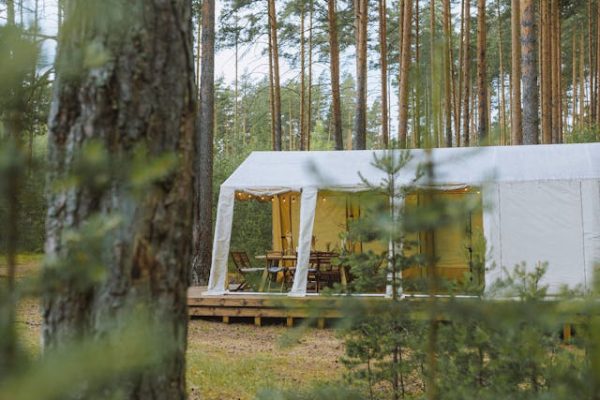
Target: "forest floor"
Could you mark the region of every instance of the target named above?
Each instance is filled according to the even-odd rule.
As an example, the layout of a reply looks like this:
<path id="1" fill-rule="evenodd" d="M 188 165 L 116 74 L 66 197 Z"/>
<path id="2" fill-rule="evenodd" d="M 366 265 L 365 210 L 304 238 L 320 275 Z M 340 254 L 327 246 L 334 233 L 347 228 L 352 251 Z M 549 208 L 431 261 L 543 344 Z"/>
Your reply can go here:
<path id="1" fill-rule="evenodd" d="M 220 400 L 251 399 L 260 391 L 267 388 L 282 389 L 307 388 L 325 381 L 334 381 L 342 378 L 344 368 L 339 361 L 343 353 L 343 343 L 332 329 L 291 329 L 284 327 L 283 323 L 257 327 L 248 322 L 225 324 L 218 322 L 194 319 L 189 324 L 187 362 L 187 374 L 190 399 Z M 19 334 L 23 346 L 33 357 L 40 354 L 41 318 L 38 299 L 30 298 L 20 302 L 17 319 Z M 19 257 L 17 278 L 21 279 L 38 273 L 41 259 L 40 255 L 24 255 Z M 6 277 L 6 269 L 0 258 L 0 278 Z"/>

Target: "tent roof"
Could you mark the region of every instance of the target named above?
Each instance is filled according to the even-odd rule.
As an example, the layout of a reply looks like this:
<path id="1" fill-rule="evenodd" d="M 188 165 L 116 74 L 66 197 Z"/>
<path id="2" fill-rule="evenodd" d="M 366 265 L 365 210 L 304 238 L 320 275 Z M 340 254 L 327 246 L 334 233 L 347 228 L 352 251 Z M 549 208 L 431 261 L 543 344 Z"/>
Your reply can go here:
<path id="1" fill-rule="evenodd" d="M 584 144 L 539 145 L 523 146 L 496 146 L 473 148 L 441 148 L 431 150 L 435 167 L 435 185 L 482 185 L 488 182 L 529 182 L 553 180 L 571 180 L 600 179 L 600 143 Z M 366 151 L 253 152 L 221 186 L 259 194 L 269 194 L 287 191 L 297 191 L 305 187 L 351 191 L 366 190 L 358 172 L 373 184 L 380 183 L 385 174 L 371 165 L 375 156 L 382 156 L 385 151 L 364 150 Z M 425 159 L 425 150 L 410 150 L 414 160 L 400 173 L 399 184 L 408 183 L 414 176 L 414 167 Z M 400 150 L 391 150 L 396 157 L 400 154 Z"/>

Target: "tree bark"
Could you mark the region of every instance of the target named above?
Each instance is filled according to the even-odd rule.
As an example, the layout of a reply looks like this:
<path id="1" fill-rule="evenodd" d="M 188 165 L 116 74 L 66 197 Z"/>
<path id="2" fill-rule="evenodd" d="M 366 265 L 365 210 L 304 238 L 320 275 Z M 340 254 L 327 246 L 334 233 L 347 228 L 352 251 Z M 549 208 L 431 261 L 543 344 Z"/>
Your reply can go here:
<path id="1" fill-rule="evenodd" d="M 379 20 L 380 52 L 381 74 L 381 115 L 382 137 L 384 149 L 389 147 L 389 129 L 388 104 L 387 81 L 387 11 L 386 0 L 379 0 Z"/>
<path id="2" fill-rule="evenodd" d="M 555 14 L 557 30 L 557 38 L 555 43 L 557 56 L 555 60 L 556 64 L 557 81 L 556 83 L 557 87 L 558 119 L 558 143 L 563 143 L 563 132 L 564 128 L 563 111 L 564 105 L 566 101 L 566 93 L 565 95 L 562 80 L 562 25 L 560 15 L 560 4 L 559 0 L 556 0 L 555 8 L 556 6 Z"/>
<path id="3" fill-rule="evenodd" d="M 308 80 L 307 107 L 307 121 L 305 126 L 306 134 L 306 150 L 310 150 L 311 146 L 312 117 L 312 79 L 313 50 L 313 24 L 314 4 L 314 0 L 310 0 L 309 7 L 310 5 L 309 16 L 309 39 L 308 48 L 309 46 L 308 55 Z"/>
<path id="4" fill-rule="evenodd" d="M 498 43 L 499 65 L 499 76 L 500 86 L 499 103 L 500 111 L 499 109 L 500 132 L 500 145 L 507 145 L 506 124 L 506 110 L 504 70 L 503 46 L 502 39 L 503 35 L 502 32 L 502 28 L 500 20 L 501 11 L 500 4 L 500 0 L 497 0 L 497 10 L 498 32 Z"/>
<path id="5" fill-rule="evenodd" d="M 422 144 L 421 127 L 421 89 L 423 88 L 421 76 L 421 60 L 420 56 L 421 52 L 420 30 L 420 13 L 419 0 L 414 3 L 415 47 L 415 55 L 414 57 L 415 73 L 414 96 L 413 101 L 413 122 L 412 145 L 413 148 L 421 148 Z M 430 146 L 429 135 L 424 137 L 427 138 L 426 147 Z"/>
<path id="6" fill-rule="evenodd" d="M 81 228 L 94 216 L 105 217 L 120 211 L 123 221 L 102 243 L 102 260 L 106 268 L 106 278 L 95 286 L 83 285 L 79 280 L 67 277 L 62 280 L 60 289 L 43 298 L 43 339 L 46 350 L 61 348 L 72 339 L 102 337 L 110 330 L 118 330 L 124 327 L 132 305 L 140 304 L 152 311 L 152 319 L 159 322 L 165 333 L 165 354 L 160 369 L 151 368 L 120 377 L 118 383 L 106 388 L 106 398 L 116 394 L 125 399 L 186 399 L 185 370 L 185 355 L 188 317 L 186 301 L 192 250 L 194 131 L 196 113 L 193 53 L 193 31 L 190 2 L 182 0 L 162 1 L 137 0 L 126 2 L 110 2 L 112 15 L 124 16 L 106 29 L 96 29 L 100 15 L 80 18 L 87 1 L 75 2 L 67 15 L 69 28 L 61 36 L 56 66 L 57 70 L 49 120 L 48 181 L 54 182 L 68 178 L 81 171 L 78 167 L 83 148 L 91 142 L 100 144 L 109 155 L 119 155 L 126 161 L 143 150 L 151 158 L 167 154 L 176 155 L 178 162 L 170 173 L 150 185 L 142 197 L 132 196 L 128 184 L 111 177 L 105 186 L 98 187 L 88 180 L 77 186 L 48 192 L 46 255 L 51 259 L 67 257 L 75 251 L 64 233 Z M 82 43 L 103 43 L 111 56 L 109 60 L 90 69 L 77 62 Z"/>
<path id="7" fill-rule="evenodd" d="M 400 66 L 402 62 L 403 37 L 403 33 L 404 27 L 403 28 L 404 19 L 404 14 L 405 0 L 399 0 L 398 3 L 398 67 L 399 65 L 397 79 L 398 85 L 398 89 L 397 93 L 398 95 L 397 99 L 399 107 L 398 108 L 398 138 L 399 140 L 400 125 L 400 121 L 401 107 L 400 109 L 401 97 L 402 97 L 400 89 L 401 75 L 402 75 Z"/>
<path id="8" fill-rule="evenodd" d="M 343 150 L 343 133 L 340 92 L 340 59 L 339 55 L 338 28 L 336 13 L 336 0 L 329 0 L 328 5 L 329 44 L 330 48 L 330 66 L 332 93 L 333 127 L 335 144 L 335 150 Z"/>
<path id="9" fill-rule="evenodd" d="M 441 142 L 440 137 L 441 132 L 440 119 L 440 101 L 441 97 L 440 93 L 441 75 L 441 71 L 437 68 L 438 64 L 437 34 L 436 23 L 436 13 L 435 0 L 430 0 L 430 83 L 430 100 L 429 104 L 430 110 L 429 114 L 432 122 L 433 144 L 435 148 L 439 147 Z"/>
<path id="10" fill-rule="evenodd" d="M 479 143 L 483 144 L 487 141 L 489 132 L 488 121 L 488 99 L 487 76 L 486 47 L 486 4 L 485 0 L 478 0 L 478 15 L 477 19 L 478 23 L 478 38 L 477 42 L 478 46 L 478 69 L 477 73 L 478 79 L 478 131 Z"/>
<path id="11" fill-rule="evenodd" d="M 560 35 L 559 9 L 558 0 L 551 0 L 551 11 L 550 15 L 551 23 L 550 31 L 551 35 L 551 63 L 552 83 L 551 87 L 552 95 L 551 107 L 552 121 L 552 143 L 560 143 L 560 122 L 561 118 L 560 105 L 561 100 L 560 79 L 561 72 Z"/>
<path id="12" fill-rule="evenodd" d="M 450 21 L 451 15 L 450 0 L 444 0 L 443 9 L 444 41 L 444 82 L 445 102 L 444 106 L 445 116 L 445 147 L 452 147 L 452 100 L 451 81 L 452 77 L 451 70 L 452 59 L 451 44 L 451 30 Z"/>
<path id="13" fill-rule="evenodd" d="M 585 66 L 585 59 L 584 36 L 581 32 L 579 43 L 580 48 L 579 53 L 580 58 L 579 61 L 579 80 L 580 90 L 579 101 L 580 119 L 581 127 L 585 126 L 586 120 L 586 112 L 585 108 L 586 92 Z"/>
<path id="14" fill-rule="evenodd" d="M 399 143 L 401 148 L 407 148 L 408 114 L 408 90 L 409 68 L 411 57 L 411 48 L 412 4 L 412 0 L 404 0 L 403 24 L 403 37 L 401 57 L 400 74 L 400 101 L 399 105 L 400 109 L 399 122 Z"/>
<path id="15" fill-rule="evenodd" d="M 271 137 L 272 149 L 276 151 L 276 122 L 274 104 L 275 100 L 274 81 L 273 54 L 272 31 L 270 28 L 270 17 L 269 17 L 268 40 L 269 67 L 269 103 L 271 122 Z M 270 2 L 269 4 L 269 11 L 270 9 Z"/>
<path id="16" fill-rule="evenodd" d="M 233 135 L 236 140 L 239 140 L 239 74 L 239 18 L 236 10 L 235 17 L 235 33 L 234 64 L 235 62 L 234 71 L 235 76 L 234 81 L 234 130 Z M 243 143 L 243 139 L 241 142 Z"/>
<path id="17" fill-rule="evenodd" d="M 305 93 L 305 28 L 304 24 L 305 20 L 305 12 L 304 1 L 302 1 L 300 7 L 301 7 L 300 18 L 300 91 L 300 151 L 306 150 L 305 123 L 305 104 L 306 102 Z"/>
<path id="18" fill-rule="evenodd" d="M 596 33 L 597 37 L 596 42 L 596 91 L 597 91 L 595 107 L 596 107 L 596 124 L 600 127 L 600 26 L 598 26 L 600 23 L 600 4 L 597 4 L 596 11 Z"/>
<path id="19" fill-rule="evenodd" d="M 521 68 L 520 17 L 520 0 L 512 0 L 511 5 L 511 83 L 511 94 L 510 98 L 511 116 L 511 145 L 519 145 L 523 143 L 522 117 L 521 98 Z"/>
<path id="20" fill-rule="evenodd" d="M 459 55 L 458 58 L 459 69 L 458 76 L 458 83 L 457 87 L 458 91 L 458 95 L 456 98 L 455 112 L 457 116 L 457 122 L 455 122 L 456 130 L 456 146 L 460 148 L 462 144 L 461 135 L 461 125 L 463 94 L 463 87 L 464 71 L 463 69 L 464 55 L 465 13 L 465 0 L 461 0 L 460 29 Z"/>
<path id="21" fill-rule="evenodd" d="M 194 255 L 192 265 L 192 285 L 197 286 L 206 285 L 210 274 L 212 250 L 212 207 L 213 143 L 215 114 L 214 113 L 214 75 L 215 33 L 215 0 L 203 0 L 202 7 L 202 51 L 199 118 L 196 137 L 197 149 L 197 155 L 196 180 L 195 184 L 196 196 L 194 227 Z"/>
<path id="22" fill-rule="evenodd" d="M 541 95 L 542 107 L 541 111 L 542 119 L 542 143 L 547 144 L 552 143 L 552 86 L 553 78 L 551 66 L 552 65 L 551 54 L 551 35 L 552 37 L 550 22 L 550 1 L 542 1 L 540 14 L 541 18 L 541 46 L 542 50 L 541 59 Z"/>
<path id="23" fill-rule="evenodd" d="M 357 21 L 357 85 L 354 130 L 354 138 L 353 149 L 358 150 L 362 150 L 366 149 L 367 104 L 367 74 L 368 70 L 367 61 L 367 46 L 368 24 L 368 0 L 357 0 L 356 3 L 357 8 L 355 9 Z"/>
<path id="24" fill-rule="evenodd" d="M 521 41 L 522 47 L 521 51 L 522 61 L 523 112 L 523 144 L 537 144 L 539 133 L 539 100 L 537 64 L 537 35 L 536 12 L 536 0 L 521 0 Z"/>
<path id="25" fill-rule="evenodd" d="M 577 47 L 576 34 L 574 30 L 572 33 L 572 119 L 572 130 L 576 127 L 579 121 L 578 110 L 577 112 L 578 99 L 578 90 L 577 79 L 578 75 L 577 62 Z"/>
<path id="26" fill-rule="evenodd" d="M 595 102 L 595 66 L 594 57 L 595 59 L 594 43 L 593 36 L 594 38 L 593 25 L 593 21 L 592 0 L 588 0 L 587 4 L 588 40 L 588 56 L 589 74 L 590 96 L 590 118 L 589 120 L 590 124 L 594 124 L 596 111 L 594 106 Z"/>
<path id="27" fill-rule="evenodd" d="M 462 62 L 463 72 L 463 130 L 464 138 L 463 143 L 467 148 L 470 144 L 470 101 L 471 93 L 470 64 L 471 60 L 470 53 L 470 0 L 464 0 L 464 25 L 463 58 Z"/>
<path id="28" fill-rule="evenodd" d="M 276 151 L 282 151 L 282 134 L 281 111 L 280 74 L 278 49 L 277 28 L 278 30 L 276 14 L 275 0 L 269 0 L 268 5 L 268 13 L 270 33 L 271 45 L 273 76 L 273 103 L 274 125 L 274 136 L 273 149 Z"/>

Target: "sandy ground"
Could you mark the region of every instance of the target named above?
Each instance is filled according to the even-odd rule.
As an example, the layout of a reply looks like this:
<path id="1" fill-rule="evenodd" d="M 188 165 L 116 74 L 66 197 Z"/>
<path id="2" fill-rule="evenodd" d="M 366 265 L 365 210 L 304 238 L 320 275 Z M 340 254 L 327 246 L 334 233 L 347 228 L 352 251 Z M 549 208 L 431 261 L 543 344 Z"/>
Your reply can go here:
<path id="1" fill-rule="evenodd" d="M 281 388 L 293 390 L 299 386 L 308 387 L 319 382 L 341 379 L 344 369 L 339 360 L 343 353 L 343 344 L 332 329 L 297 328 L 293 329 L 286 328 L 281 321 L 257 328 L 249 321 L 237 321 L 228 325 L 217 321 L 194 319 L 189 322 L 187 365 L 187 374 L 190 399 L 220 400 L 237 399 L 253 399 L 256 393 L 265 388 Z M 30 298 L 21 301 L 18 308 L 17 324 L 22 344 L 29 353 L 36 356 L 40 351 L 41 318 L 38 300 Z M 23 258 L 18 269 L 18 278 L 34 275 L 39 267 L 39 259 L 31 258 Z M 0 278 L 6 277 L 6 268 L 0 267 Z"/>

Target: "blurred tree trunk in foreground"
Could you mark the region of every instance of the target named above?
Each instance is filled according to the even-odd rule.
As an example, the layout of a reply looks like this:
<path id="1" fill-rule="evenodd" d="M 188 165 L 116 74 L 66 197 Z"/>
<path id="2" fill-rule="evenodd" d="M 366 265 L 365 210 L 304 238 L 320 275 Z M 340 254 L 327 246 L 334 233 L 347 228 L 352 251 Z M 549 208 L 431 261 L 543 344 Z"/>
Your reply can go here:
<path id="1" fill-rule="evenodd" d="M 175 160 L 173 169 L 155 181 L 142 193 L 131 193 L 129 183 L 95 169 L 77 186 L 49 187 L 46 252 L 50 260 L 67 257 L 77 237 L 72 233 L 85 228 L 97 216 L 101 221 L 116 213 L 120 219 L 118 227 L 99 244 L 106 275 L 95 285 L 86 285 L 73 274 L 62 277 L 61 286 L 43 300 L 43 337 L 46 351 L 63 348 L 70 340 L 85 337 L 101 338 L 109 331 L 120 330 L 128 321 L 132 309 L 146 307 L 164 332 L 166 352 L 159 367 L 122 376 L 116 387 L 106 387 L 107 392 L 117 392 L 125 399 L 185 399 L 185 356 L 187 329 L 186 295 L 189 277 L 193 191 L 195 97 L 191 3 L 184 0 L 161 1 L 155 0 L 92 2 L 79 0 L 69 3 L 56 62 L 57 72 L 49 121 L 49 183 L 67 181 L 97 159 L 94 152 L 85 154 L 94 143 L 109 155 L 109 166 L 119 157 L 126 161 L 142 156 L 147 158 L 172 156 Z M 88 268 L 89 260 L 73 258 L 68 266 L 76 271 Z"/>

